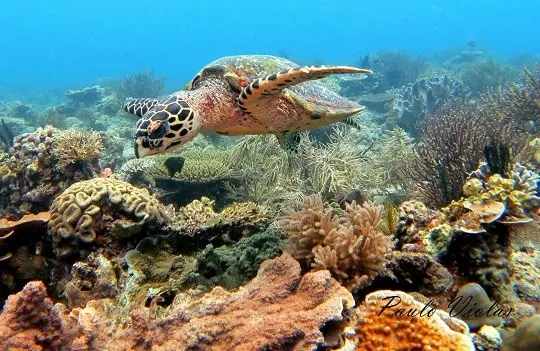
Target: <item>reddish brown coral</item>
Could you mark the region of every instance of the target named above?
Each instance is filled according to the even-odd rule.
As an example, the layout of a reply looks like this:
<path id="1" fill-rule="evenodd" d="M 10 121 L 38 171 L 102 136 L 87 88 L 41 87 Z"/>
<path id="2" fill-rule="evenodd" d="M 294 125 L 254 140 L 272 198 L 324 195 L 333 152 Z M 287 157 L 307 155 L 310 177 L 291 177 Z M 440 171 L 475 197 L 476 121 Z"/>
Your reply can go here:
<path id="1" fill-rule="evenodd" d="M 65 316 L 65 308 L 61 305 L 53 306 L 51 300 L 47 298 L 47 292 L 42 282 L 29 282 L 21 292 L 8 298 L 3 312 L 0 316 L 0 349 L 13 351 L 20 350 L 63 350 L 65 345 L 70 343 L 75 330 L 75 325 Z"/>
<path id="2" fill-rule="evenodd" d="M 256 278 L 236 293 L 231 293 L 217 287 L 210 293 L 196 300 L 187 294 L 177 296 L 165 317 L 158 317 L 153 308 L 133 311 L 127 316 L 109 300 L 91 300 L 84 309 L 74 309 L 71 314 L 72 323 L 78 323 L 78 329 L 73 329 L 73 324 L 67 324 L 66 335 L 59 334 L 62 320 L 71 320 L 64 315 L 59 315 L 51 306 L 40 283 L 29 284 L 22 293 L 10 298 L 7 310 L 0 320 L 0 345 L 19 345 L 14 342 L 27 342 L 27 349 L 42 350 L 30 343 L 30 331 L 41 339 L 62 342 L 67 349 L 80 351 L 99 350 L 117 351 L 122 350 L 234 350 L 238 351 L 273 350 L 310 350 L 327 345 L 323 328 L 333 322 L 342 320 L 342 312 L 354 306 L 353 296 L 332 278 L 328 271 L 312 272 L 302 276 L 299 263 L 287 254 L 263 264 Z M 30 317 L 22 319 L 30 309 Z M 38 320 L 42 328 L 34 326 Z M 69 330 L 77 330 L 76 336 Z M 49 346 L 48 350 L 57 350 Z"/>

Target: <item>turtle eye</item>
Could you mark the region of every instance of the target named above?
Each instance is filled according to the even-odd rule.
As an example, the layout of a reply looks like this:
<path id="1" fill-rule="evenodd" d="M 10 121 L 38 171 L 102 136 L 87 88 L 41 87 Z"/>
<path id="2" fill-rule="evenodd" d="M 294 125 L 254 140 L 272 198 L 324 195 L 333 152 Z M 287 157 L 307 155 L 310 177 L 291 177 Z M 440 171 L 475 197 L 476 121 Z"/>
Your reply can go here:
<path id="1" fill-rule="evenodd" d="M 166 122 L 162 122 L 164 123 L 161 123 L 157 126 L 156 127 L 151 129 L 149 135 L 150 138 L 155 139 L 162 138 L 168 131 L 168 123 Z"/>

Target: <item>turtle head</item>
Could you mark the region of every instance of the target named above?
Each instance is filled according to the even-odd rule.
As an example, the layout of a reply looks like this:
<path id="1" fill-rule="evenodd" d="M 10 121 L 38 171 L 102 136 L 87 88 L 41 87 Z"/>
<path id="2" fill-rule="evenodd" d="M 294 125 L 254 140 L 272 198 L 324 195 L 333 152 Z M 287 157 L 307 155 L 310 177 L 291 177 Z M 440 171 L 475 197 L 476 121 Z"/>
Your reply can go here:
<path id="1" fill-rule="evenodd" d="M 186 92 L 182 91 L 174 94 L 165 100 L 158 103 L 146 112 L 136 124 L 136 129 L 135 154 L 137 158 L 153 155 L 161 153 L 174 151 L 195 137 L 201 128 L 201 120 L 196 111 L 192 109 L 186 100 L 187 97 Z"/>

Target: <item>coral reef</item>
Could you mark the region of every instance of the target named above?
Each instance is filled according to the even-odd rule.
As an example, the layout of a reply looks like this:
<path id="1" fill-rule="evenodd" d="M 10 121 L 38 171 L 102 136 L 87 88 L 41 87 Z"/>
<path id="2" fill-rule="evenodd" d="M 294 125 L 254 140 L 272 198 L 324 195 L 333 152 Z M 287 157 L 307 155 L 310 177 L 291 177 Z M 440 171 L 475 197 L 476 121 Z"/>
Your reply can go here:
<path id="1" fill-rule="evenodd" d="M 174 229 L 200 239 L 210 236 L 216 237 L 218 236 L 225 240 L 229 240 L 234 241 L 241 237 L 251 233 L 263 230 L 268 224 L 270 217 L 269 211 L 267 207 L 250 202 L 242 203 L 233 203 L 223 208 L 221 212 L 217 213 L 214 208 L 215 202 L 208 198 L 204 197 L 199 200 L 194 200 L 189 204 L 179 209 L 177 215 L 171 225 Z M 226 232 L 228 239 L 222 236 Z"/>
<path id="2" fill-rule="evenodd" d="M 423 239 L 423 233 L 420 232 L 421 229 L 426 227 L 439 216 L 439 212 L 427 208 L 422 202 L 414 200 L 402 202 L 398 210 L 398 221 L 395 235 L 398 242 L 395 248 L 406 251 L 422 251 L 421 247 Z"/>
<path id="3" fill-rule="evenodd" d="M 71 90 L 65 94 L 70 101 L 77 106 L 82 107 L 87 107 L 92 106 L 98 103 L 102 98 L 104 94 L 104 89 L 101 87 L 96 85 L 96 86 L 87 87 L 81 90 Z"/>
<path id="4" fill-rule="evenodd" d="M 12 221 L 0 218 L 0 301 L 6 298 L 8 294 L 19 290 L 29 281 L 35 279 L 40 279 L 48 283 L 52 266 L 51 261 L 48 257 L 50 252 L 50 244 L 46 232 L 47 223 L 50 218 L 49 212 L 42 212 L 36 215 L 32 214 L 23 216 L 20 220 Z"/>
<path id="5" fill-rule="evenodd" d="M 16 219 L 27 213 L 37 213 L 48 209 L 54 197 L 74 182 L 89 177 L 72 165 L 62 168 L 58 167 L 59 159 L 55 151 L 56 139 L 58 131 L 49 127 L 44 129 L 39 128 L 33 133 L 28 133 L 17 136 L 14 140 L 14 144 L 7 153 L 0 151 L 0 216 Z"/>
<path id="6" fill-rule="evenodd" d="M 30 282 L 17 294 L 9 297 L 0 318 L 0 346 L 6 350 L 63 350 L 70 344 L 77 330 L 75 324 L 70 321 L 64 306 L 60 305 L 53 306 L 52 300 L 48 299 L 45 286 L 40 282 Z"/>
<path id="7" fill-rule="evenodd" d="M 529 212 L 533 212 L 540 204 L 540 199 L 537 195 L 539 175 L 518 163 L 513 165 L 506 177 L 498 173 L 492 174 L 486 164 L 471 174 L 471 178 L 463 185 L 463 198 L 458 201 L 454 201 L 442 210 L 446 217 L 447 222 L 462 231 L 472 233 L 481 233 L 487 231 L 481 224 L 491 223 L 496 220 L 507 225 L 525 223 L 533 221 Z"/>
<path id="8" fill-rule="evenodd" d="M 380 52 L 374 55 L 367 55 L 360 66 L 372 70 L 376 73 L 371 77 L 366 78 L 363 83 L 371 87 L 371 92 L 383 92 L 392 88 L 399 88 L 417 80 L 419 76 L 426 68 L 426 63 L 424 59 L 420 58 L 413 58 L 402 52 L 397 51 L 393 52 Z M 373 84 L 368 80 L 374 80 Z"/>
<path id="9" fill-rule="evenodd" d="M 225 206 L 229 186 L 237 183 L 238 177 L 236 169 L 231 163 L 231 151 L 218 149 L 210 146 L 202 147 L 191 147 L 177 154 L 171 154 L 159 155 L 150 159 L 134 159 L 125 163 L 119 171 L 118 178 L 137 186 L 146 187 L 165 201 L 172 202 L 180 206 L 184 206 L 190 202 L 203 196 L 209 196 L 217 199 L 219 207 Z M 176 194 L 182 194 L 181 198 Z"/>
<path id="10" fill-rule="evenodd" d="M 463 65 L 460 76 L 463 81 L 471 90 L 474 94 L 478 94 L 484 92 L 488 89 L 503 86 L 514 81 L 517 77 L 517 73 L 514 68 L 503 64 L 493 59 L 489 59 L 487 60 L 480 60 Z"/>
<path id="11" fill-rule="evenodd" d="M 85 308 L 74 309 L 68 317 L 60 305 L 51 309 L 45 296 L 44 288 L 37 283 L 32 283 L 21 293 L 12 298 L 10 306 L 1 316 L 8 320 L 0 328 L 0 339 L 12 344 L 35 345 L 34 332 L 41 331 L 38 326 L 16 318 L 17 302 L 37 301 L 37 307 L 45 304 L 45 308 L 37 309 L 29 316 L 35 316 L 37 311 L 42 328 L 50 328 L 51 333 L 43 335 L 43 339 L 49 342 L 56 341 L 66 347 L 79 350 L 104 349 L 110 350 L 169 349 L 195 349 L 220 350 L 233 348 L 239 350 L 285 349 L 293 347 L 300 349 L 334 346 L 324 339 L 329 331 L 324 327 L 343 320 L 343 312 L 355 305 L 351 294 L 336 282 L 327 271 L 311 272 L 301 277 L 299 264 L 289 256 L 284 255 L 262 265 L 256 278 L 236 293 L 229 293 L 220 288 L 215 288 L 211 293 L 199 298 L 185 294 L 176 296 L 167 313 L 162 316 L 150 313 L 142 309 L 134 310 L 127 316 L 111 305 L 111 300 L 97 300 L 89 302 Z M 61 349 L 54 344 L 48 349 L 55 350 Z M 14 329 L 18 331 L 16 336 L 10 331 Z M 57 335 L 56 339 L 46 339 Z"/>
<path id="12" fill-rule="evenodd" d="M 55 243 L 56 253 L 59 258 L 79 253 L 78 246 L 93 243 L 102 245 L 112 238 L 121 239 L 135 235 L 148 226 L 161 226 L 170 222 L 170 213 L 158 200 L 151 196 L 147 190 L 135 188 L 128 183 L 109 178 L 96 178 L 76 183 L 71 186 L 55 199 L 50 208 L 51 219 L 48 225 L 48 230 Z"/>
<path id="13" fill-rule="evenodd" d="M 283 230 L 289 238 L 289 246 L 287 250 L 307 267 L 311 267 L 315 269 L 327 269 L 343 284 L 351 290 L 366 284 L 378 275 L 385 267 L 388 262 L 387 258 L 394 244 L 389 236 L 385 236 L 379 230 L 381 220 L 382 206 L 375 206 L 369 202 L 361 206 L 354 203 L 346 206 L 346 212 L 341 216 L 333 213 L 325 207 L 321 197 L 316 194 L 305 198 L 301 209 L 297 211 L 289 210 L 281 222 Z"/>
<path id="14" fill-rule="evenodd" d="M 122 80 L 117 87 L 115 92 L 118 100 L 123 101 L 127 98 L 131 97 L 136 98 L 141 98 L 145 97 L 149 98 L 154 97 L 159 97 L 164 92 L 165 86 L 165 78 L 162 76 L 155 77 L 152 71 L 142 73 L 137 73 L 129 76 Z"/>
<path id="15" fill-rule="evenodd" d="M 447 75 L 443 75 L 438 77 L 423 78 L 401 89 L 398 98 L 394 100 L 393 109 L 399 126 L 414 135 L 418 135 L 417 126 L 422 123 L 440 107 L 447 103 L 461 99 L 468 95 L 468 91 L 463 83 Z"/>
<path id="16" fill-rule="evenodd" d="M 498 330 L 491 326 L 485 324 L 479 331 L 473 335 L 473 342 L 475 346 L 476 351 L 486 351 L 499 350 L 503 343 L 501 336 Z"/>
<path id="17" fill-rule="evenodd" d="M 347 337 L 348 348 L 343 346 L 342 350 L 373 351 L 415 350 L 450 351 L 475 351 L 474 347 L 470 337 L 468 327 L 464 322 L 452 317 L 447 313 L 415 300 L 412 296 L 400 291 L 381 290 L 368 295 L 362 305 L 355 309 L 356 313 L 353 320 L 354 334 Z"/>
<path id="18" fill-rule="evenodd" d="M 537 314 L 521 322 L 517 327 L 514 332 L 504 339 L 503 351 L 534 351 L 540 349 L 540 340 L 539 336 L 540 330 L 540 315 Z"/>
<path id="19" fill-rule="evenodd" d="M 54 152 L 58 158 L 58 165 L 63 168 L 71 164 L 81 163 L 85 163 L 97 160 L 103 151 L 103 144 L 100 134 L 96 132 L 85 132 L 73 130 L 69 130 L 59 133 L 55 138 L 55 143 Z"/>

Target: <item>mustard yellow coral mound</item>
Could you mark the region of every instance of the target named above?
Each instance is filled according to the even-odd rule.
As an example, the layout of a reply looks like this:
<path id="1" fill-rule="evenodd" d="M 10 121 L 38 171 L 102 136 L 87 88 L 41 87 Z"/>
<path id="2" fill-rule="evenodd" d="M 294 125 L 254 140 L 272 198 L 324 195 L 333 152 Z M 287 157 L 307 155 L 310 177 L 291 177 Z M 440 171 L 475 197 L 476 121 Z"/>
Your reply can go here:
<path id="1" fill-rule="evenodd" d="M 72 130 L 61 132 L 55 136 L 55 145 L 54 152 L 59 159 L 59 166 L 61 167 L 81 161 L 88 161 L 99 158 L 103 150 L 103 144 L 100 134 L 96 132 L 87 132 Z"/>
<path id="2" fill-rule="evenodd" d="M 254 226 L 261 225 L 269 220 L 269 209 L 264 206 L 250 202 L 230 204 L 218 213 L 214 209 L 214 201 L 206 197 L 203 197 L 199 200 L 194 200 L 189 204 L 179 209 L 178 214 L 175 220 L 175 226 L 184 231 L 190 234 L 196 234 L 199 230 L 207 228 L 230 224 L 240 224 L 243 226 Z"/>
<path id="3" fill-rule="evenodd" d="M 50 209 L 51 219 L 48 225 L 48 231 L 55 241 L 72 240 L 88 243 L 95 241 L 99 231 L 107 228 L 107 221 L 126 227 L 130 223 L 136 225 L 149 224 L 162 225 L 170 221 L 167 209 L 145 189 L 136 188 L 128 183 L 110 178 L 95 178 L 90 180 L 76 183 L 71 186 L 55 199 Z"/>
<path id="4" fill-rule="evenodd" d="M 348 350 L 365 351 L 425 350 L 436 351 L 474 351 L 475 349 L 470 337 L 468 327 L 463 321 L 453 318 L 446 312 L 429 307 L 424 308 L 425 304 L 417 301 L 410 295 L 400 291 L 380 290 L 367 295 L 365 302 L 356 309 L 353 324 L 355 334 L 347 339 Z"/>
<path id="5" fill-rule="evenodd" d="M 355 310 L 355 335 L 348 340 L 349 346 L 353 346 L 348 350 L 365 351 L 425 350 L 436 351 L 475 351 L 474 346 L 469 335 L 469 329 L 463 321 L 452 317 L 446 312 L 429 307 L 424 309 L 425 304 L 417 301 L 410 295 L 401 291 L 379 290 L 366 296 L 366 301 Z"/>
<path id="6" fill-rule="evenodd" d="M 394 243 L 390 237 L 383 234 L 380 227 L 383 207 L 374 205 L 368 202 L 362 205 L 353 204 L 347 205 L 345 215 L 334 214 L 330 209 L 326 209 L 320 195 L 313 195 L 305 199 L 302 208 L 297 211 L 288 211 L 282 222 L 282 229 L 289 237 L 288 251 L 296 258 L 306 266 L 318 269 L 328 269 L 338 281 L 351 290 L 361 284 L 369 281 L 379 274 L 385 268 Z"/>

